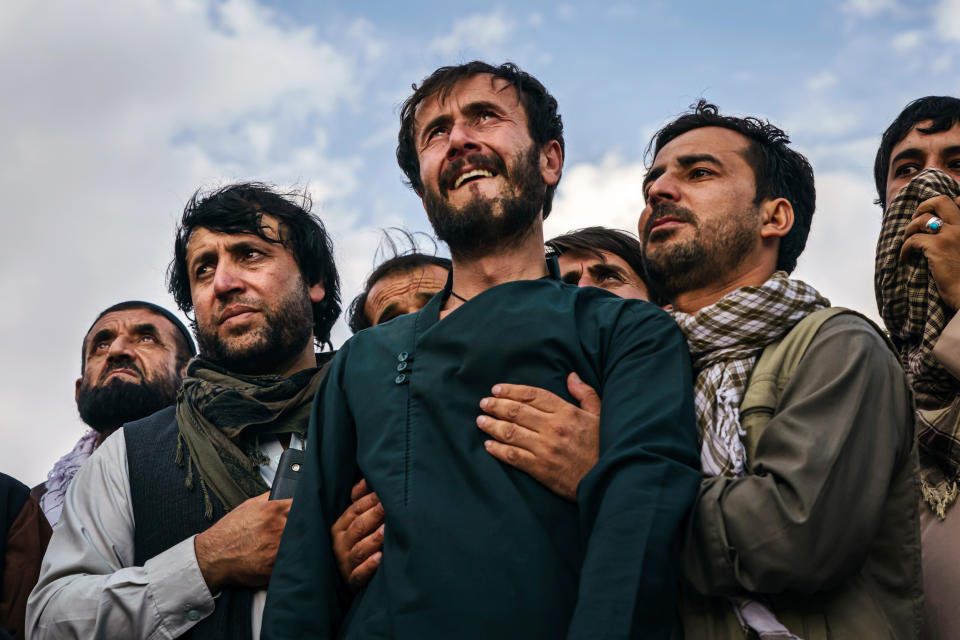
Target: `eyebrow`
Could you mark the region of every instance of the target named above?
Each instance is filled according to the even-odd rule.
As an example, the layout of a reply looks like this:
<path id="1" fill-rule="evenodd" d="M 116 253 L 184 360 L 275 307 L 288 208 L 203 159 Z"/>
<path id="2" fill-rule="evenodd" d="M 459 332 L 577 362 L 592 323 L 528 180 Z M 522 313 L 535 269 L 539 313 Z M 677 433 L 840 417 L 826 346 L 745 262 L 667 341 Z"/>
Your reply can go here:
<path id="1" fill-rule="evenodd" d="M 97 331 L 90 339 L 87 345 L 88 350 L 92 350 L 99 342 L 115 337 L 116 335 L 115 331 L 111 329 L 105 328 Z"/>
<path id="2" fill-rule="evenodd" d="M 395 313 L 397 309 L 397 303 L 392 303 L 386 306 L 383 311 L 378 315 L 376 324 L 379 324 L 383 322 L 388 319 L 391 319 Z"/>
<path id="3" fill-rule="evenodd" d="M 922 159 L 925 155 L 921 149 L 917 148 L 909 148 L 902 151 L 890 160 L 890 168 L 900 161 L 909 159 L 912 160 Z"/>
<path id="4" fill-rule="evenodd" d="M 686 168 L 702 162 L 707 162 L 715 165 L 719 167 L 724 167 L 723 163 L 717 157 L 707 153 L 700 154 L 690 154 L 677 157 L 674 162 L 682 168 Z M 646 175 L 642 183 L 642 190 L 646 195 L 646 189 L 648 184 L 662 175 L 665 171 L 665 167 L 653 167 Z"/>
<path id="5" fill-rule="evenodd" d="M 494 111 L 502 115 L 503 109 L 498 105 L 489 101 L 476 101 L 468 104 L 461 108 L 461 112 L 469 116 L 473 116 L 485 111 Z M 425 134 L 437 126 L 452 123 L 452 117 L 448 114 L 440 114 L 432 119 L 424 125 L 417 137 L 418 143 L 422 141 Z"/>
<path id="6" fill-rule="evenodd" d="M 148 334 L 153 336 L 159 338 L 159 332 L 157 328 L 154 324 L 150 323 L 141 323 L 132 327 L 133 333 L 139 335 Z"/>

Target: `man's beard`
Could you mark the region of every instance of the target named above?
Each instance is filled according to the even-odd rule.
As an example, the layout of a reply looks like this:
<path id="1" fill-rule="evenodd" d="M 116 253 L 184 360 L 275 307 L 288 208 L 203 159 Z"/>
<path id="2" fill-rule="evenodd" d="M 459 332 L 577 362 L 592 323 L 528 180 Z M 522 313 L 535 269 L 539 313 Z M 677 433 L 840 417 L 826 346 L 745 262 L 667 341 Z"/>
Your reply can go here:
<path id="1" fill-rule="evenodd" d="M 153 380 L 148 380 L 142 377 L 142 372 L 131 362 L 122 366 L 138 371 L 141 375 L 140 382 L 124 381 L 116 378 L 100 386 L 91 386 L 84 378 L 79 391 L 77 401 L 78 411 L 83 422 L 99 433 L 115 429 L 122 425 L 148 416 L 174 403 L 181 383 L 181 377 L 177 375 L 164 376 Z"/>
<path id="2" fill-rule="evenodd" d="M 478 154 L 471 155 L 451 165 L 440 179 L 440 193 L 426 187 L 424 197 L 426 211 L 437 237 L 447 243 L 453 257 L 460 259 L 472 259 L 488 254 L 495 248 L 501 249 L 520 244 L 531 230 L 542 209 L 546 188 L 539 169 L 540 150 L 533 143 L 528 151 L 517 155 L 509 174 L 503 161 L 496 157 L 491 158 Z M 511 186 L 509 194 L 500 193 L 494 198 L 475 198 L 459 209 L 452 206 L 444 197 L 448 190 L 446 185 L 460 173 L 460 169 L 468 162 L 481 168 L 491 168 Z M 468 183 L 460 189 L 470 189 Z"/>
<path id="3" fill-rule="evenodd" d="M 308 290 L 301 280 L 301 288 L 280 299 L 275 308 L 261 308 L 261 301 L 246 299 L 241 296 L 231 299 L 229 303 L 246 304 L 259 309 L 263 316 L 261 325 L 242 333 L 235 334 L 236 341 L 244 344 L 231 344 L 230 339 L 224 340 L 218 335 L 216 328 L 193 322 L 199 353 L 202 357 L 232 372 L 247 374 L 261 374 L 277 371 L 295 358 L 311 340 L 313 329 L 313 314 Z"/>
<path id="4" fill-rule="evenodd" d="M 655 204 L 642 232 L 643 244 L 643 261 L 651 285 L 659 294 L 672 301 L 676 295 L 706 287 L 733 271 L 753 249 L 757 234 L 756 220 L 760 212 L 738 213 L 702 222 L 697 217 L 692 210 L 667 202 Z M 695 227 L 694 238 L 684 241 L 675 241 L 662 248 L 648 249 L 650 228 L 655 221 L 666 216 L 674 217 Z M 660 234 L 678 234 L 682 229 L 656 231 Z"/>

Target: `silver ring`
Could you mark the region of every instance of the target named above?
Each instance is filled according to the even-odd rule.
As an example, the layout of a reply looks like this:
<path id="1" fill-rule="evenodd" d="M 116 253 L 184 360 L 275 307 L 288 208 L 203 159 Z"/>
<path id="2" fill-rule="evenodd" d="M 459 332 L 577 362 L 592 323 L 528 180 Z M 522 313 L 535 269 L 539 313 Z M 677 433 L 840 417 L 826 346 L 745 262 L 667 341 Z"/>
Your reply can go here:
<path id="1" fill-rule="evenodd" d="M 943 226 L 943 221 L 940 217 L 932 216 L 924 225 L 924 232 L 931 234 L 935 234 L 939 233 Z"/>

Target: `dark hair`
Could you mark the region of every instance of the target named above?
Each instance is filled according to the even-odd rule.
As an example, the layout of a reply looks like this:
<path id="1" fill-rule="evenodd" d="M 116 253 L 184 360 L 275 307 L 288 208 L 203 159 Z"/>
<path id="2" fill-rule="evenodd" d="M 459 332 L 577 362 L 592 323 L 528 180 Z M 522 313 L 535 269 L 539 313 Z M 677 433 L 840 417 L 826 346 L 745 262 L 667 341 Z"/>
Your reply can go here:
<path id="1" fill-rule="evenodd" d="M 291 252 L 307 285 L 322 283 L 325 293 L 321 301 L 313 304 L 313 331 L 316 342 L 321 346 L 330 343 L 330 331 L 340 312 L 340 282 L 333 256 L 332 244 L 321 220 L 310 212 L 311 200 L 306 192 L 279 193 L 263 183 L 238 183 L 205 194 L 197 190 L 186 205 L 176 236 L 174 257 L 169 266 L 167 276 L 168 289 L 182 312 L 189 314 L 193 307 L 186 261 L 187 245 L 194 230 L 201 227 L 216 232 L 231 234 L 253 234 L 270 243 L 278 243 Z M 264 234 L 261 221 L 262 215 L 269 215 L 277 219 L 281 228 L 280 240 Z"/>
<path id="2" fill-rule="evenodd" d="M 508 62 L 496 67 L 481 61 L 474 61 L 460 65 L 440 67 L 424 80 L 420 86 L 413 84 L 414 93 L 403 103 L 400 112 L 401 123 L 396 154 L 399 165 L 407 178 L 407 182 L 422 198 L 424 190 L 420 177 L 420 167 L 414 139 L 416 108 L 427 98 L 436 95 L 443 101 L 459 81 L 480 74 L 491 74 L 491 84 L 496 79 L 502 79 L 515 89 L 527 117 L 529 133 L 535 145 L 541 147 L 552 140 L 556 140 L 564 152 L 563 125 L 556 100 L 536 78 Z M 543 206 L 543 218 L 547 217 L 551 211 L 552 201 L 557 185 L 553 184 L 546 189 Z"/>
<path id="3" fill-rule="evenodd" d="M 626 231 L 598 226 L 593 226 L 566 233 L 548 240 L 545 244 L 554 250 L 559 255 L 569 251 L 586 253 L 602 259 L 602 252 L 607 252 L 617 256 L 626 262 L 652 293 L 652 289 L 647 281 L 642 260 L 642 248 L 638 238 Z"/>
<path id="4" fill-rule="evenodd" d="M 101 318 L 107 314 L 113 312 L 137 309 L 144 309 L 161 316 L 168 320 L 177 330 L 177 346 L 176 367 L 180 370 L 192 356 L 196 355 L 196 350 L 189 332 L 182 322 L 170 311 L 158 305 L 146 301 L 132 300 L 115 304 L 102 311 L 91 324 L 85 334 L 82 346 L 81 369 L 81 376 L 85 370 L 86 354 L 86 341 L 92 329 Z"/>
<path id="5" fill-rule="evenodd" d="M 815 207 L 815 191 L 813 170 L 807 159 L 801 154 L 789 148 L 790 139 L 785 132 L 767 121 L 752 117 L 743 118 L 720 115 L 717 106 L 701 98 L 695 105 L 691 105 L 692 112 L 684 114 L 665 126 L 656 133 L 647 148 L 646 155 L 653 146 L 653 158 L 669 142 L 681 135 L 695 129 L 705 127 L 722 127 L 736 132 L 747 138 L 749 143 L 743 157 L 754 171 L 756 187 L 754 204 L 758 205 L 768 199 L 783 197 L 791 203 L 794 213 L 794 226 L 780 242 L 776 269 L 792 272 L 806 244 Z"/>
<path id="6" fill-rule="evenodd" d="M 895 146 L 906 137 L 917 123 L 928 120 L 932 121 L 931 126 L 917 129 L 921 134 L 933 134 L 948 130 L 960 121 L 960 99 L 947 96 L 928 96 L 911 101 L 890 125 L 883 134 L 874 165 L 874 174 L 878 197 L 875 202 L 885 209 L 887 180 L 892 151 Z"/>
<path id="7" fill-rule="evenodd" d="M 367 278 L 362 292 L 353 299 L 346 312 L 348 325 L 352 332 L 356 333 L 373 325 L 365 314 L 365 307 L 370 289 L 383 277 L 408 273 L 419 270 L 431 265 L 439 266 L 449 271 L 453 268 L 450 259 L 420 251 L 416 236 L 421 235 L 431 241 L 436 252 L 436 242 L 425 234 L 412 232 L 398 228 L 384 229 L 384 234 L 376 256 L 391 255 L 375 268 Z M 402 240 L 395 239 L 392 234 L 399 234 Z"/>

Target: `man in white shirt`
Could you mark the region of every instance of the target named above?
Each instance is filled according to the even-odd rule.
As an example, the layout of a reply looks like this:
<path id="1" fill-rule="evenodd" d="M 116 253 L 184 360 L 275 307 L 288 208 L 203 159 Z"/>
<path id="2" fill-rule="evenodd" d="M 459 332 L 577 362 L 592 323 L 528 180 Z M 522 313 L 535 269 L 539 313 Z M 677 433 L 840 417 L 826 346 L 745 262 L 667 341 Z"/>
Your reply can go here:
<path id="1" fill-rule="evenodd" d="M 66 496 L 64 509 L 27 608 L 29 636 L 36 638 L 258 638 L 264 593 L 291 501 L 268 501 L 266 492 L 272 482 L 280 453 L 288 446 L 301 446 L 310 404 L 328 354 L 315 354 L 314 344 L 328 344 L 330 328 L 340 312 L 339 283 L 329 240 L 319 219 L 309 214 L 309 201 L 294 194 L 279 194 L 261 184 L 241 184 L 194 196 L 184 211 L 169 272 L 169 287 L 180 309 L 193 315 L 200 355 L 189 363 L 177 404 L 124 427 L 105 442 L 81 469 Z"/>

